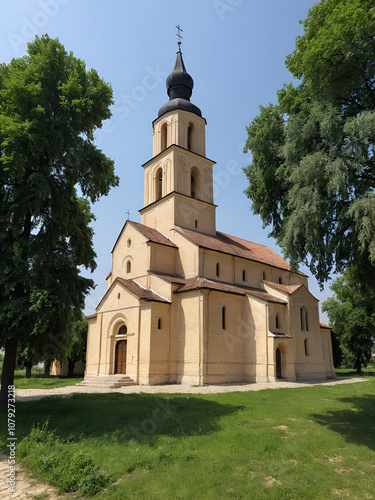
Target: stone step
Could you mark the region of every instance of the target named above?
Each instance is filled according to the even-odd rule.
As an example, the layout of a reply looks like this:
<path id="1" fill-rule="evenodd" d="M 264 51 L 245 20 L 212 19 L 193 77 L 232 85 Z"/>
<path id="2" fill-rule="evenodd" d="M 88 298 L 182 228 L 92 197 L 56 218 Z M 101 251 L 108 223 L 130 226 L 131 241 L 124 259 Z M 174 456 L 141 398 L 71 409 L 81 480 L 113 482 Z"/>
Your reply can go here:
<path id="1" fill-rule="evenodd" d="M 101 376 L 86 376 L 82 382 L 76 385 L 90 387 L 113 388 L 120 388 L 118 387 L 137 385 L 133 379 L 128 376 L 124 375 L 110 375 L 106 376 L 105 375 Z"/>

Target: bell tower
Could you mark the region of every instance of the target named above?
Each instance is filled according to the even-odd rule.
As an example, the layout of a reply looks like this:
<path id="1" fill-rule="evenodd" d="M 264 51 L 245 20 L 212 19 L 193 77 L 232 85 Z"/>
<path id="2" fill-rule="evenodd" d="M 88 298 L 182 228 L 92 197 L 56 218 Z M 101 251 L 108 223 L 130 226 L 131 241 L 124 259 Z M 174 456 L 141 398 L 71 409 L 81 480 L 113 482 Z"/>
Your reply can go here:
<path id="1" fill-rule="evenodd" d="M 202 116 L 201 110 L 190 101 L 194 84 L 192 78 L 186 71 L 179 42 L 175 65 L 171 74 L 167 77 L 166 84 L 169 101 L 161 107 L 153 124 L 153 157 L 143 165 L 144 171 L 144 208 L 140 210 L 141 216 L 141 223 L 164 232 L 171 230 L 176 225 L 210 234 L 216 234 L 215 211 L 216 207 L 213 203 L 213 168 L 214 162 L 205 156 L 205 131 L 206 121 Z"/>

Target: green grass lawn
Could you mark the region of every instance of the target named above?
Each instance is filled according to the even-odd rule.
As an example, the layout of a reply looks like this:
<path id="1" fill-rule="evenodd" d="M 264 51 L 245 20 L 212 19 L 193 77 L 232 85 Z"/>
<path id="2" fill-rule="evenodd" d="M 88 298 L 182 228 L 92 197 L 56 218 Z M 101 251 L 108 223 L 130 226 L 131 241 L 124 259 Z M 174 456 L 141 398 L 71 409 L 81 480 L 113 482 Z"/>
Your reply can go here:
<path id="1" fill-rule="evenodd" d="M 84 377 L 75 377 L 71 378 L 55 376 L 45 376 L 43 370 L 34 367 L 32 370 L 32 375 L 30 378 L 26 378 L 25 374 L 25 370 L 15 370 L 14 381 L 16 389 L 49 389 L 68 386 L 74 385 L 82 381 Z"/>
<path id="2" fill-rule="evenodd" d="M 363 368 L 362 372 L 359 376 L 355 369 L 347 368 L 336 368 L 335 371 L 337 376 L 340 377 L 356 377 L 361 376 L 366 378 L 367 377 L 375 377 L 375 368 L 373 365 L 369 365 L 367 368 Z"/>
<path id="3" fill-rule="evenodd" d="M 49 420 L 49 428 L 55 430 L 55 436 L 45 445 L 34 442 L 22 461 L 41 479 L 57 483 L 66 472 L 69 464 L 87 460 L 88 455 L 101 472 L 109 474 L 109 485 L 94 497 L 106 499 L 242 499 L 375 499 L 375 380 L 368 382 L 313 388 L 265 390 L 257 392 L 198 395 L 105 394 L 75 395 L 68 398 L 54 397 L 32 402 L 18 402 L 16 410 L 16 430 L 19 443 L 34 425 Z M 54 460 L 63 456 L 66 465 L 57 475 L 53 468 Z M 7 436 L 3 425 L 0 435 L 0 449 L 5 450 Z"/>

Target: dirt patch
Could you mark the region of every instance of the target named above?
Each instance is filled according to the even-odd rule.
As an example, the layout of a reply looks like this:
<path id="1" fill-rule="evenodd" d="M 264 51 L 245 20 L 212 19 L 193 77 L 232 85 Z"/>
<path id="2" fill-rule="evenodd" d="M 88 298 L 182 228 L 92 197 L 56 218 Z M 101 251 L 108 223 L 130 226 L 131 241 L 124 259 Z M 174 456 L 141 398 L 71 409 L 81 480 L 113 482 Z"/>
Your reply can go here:
<path id="1" fill-rule="evenodd" d="M 271 487 L 275 484 L 281 485 L 283 483 L 279 480 L 277 480 L 271 476 L 268 476 L 264 478 L 264 483 L 266 487 Z"/>
<path id="2" fill-rule="evenodd" d="M 14 499 L 21 500 L 31 499 L 37 497 L 47 500 L 62 500 L 67 497 L 64 495 L 58 495 L 56 489 L 47 484 L 38 482 L 27 474 L 21 466 L 17 465 L 16 466 L 15 492 L 9 491 L 9 484 L 7 480 L 10 469 L 9 470 L 8 458 L 6 455 L 0 452 L 0 498 L 6 500 L 10 500 Z"/>

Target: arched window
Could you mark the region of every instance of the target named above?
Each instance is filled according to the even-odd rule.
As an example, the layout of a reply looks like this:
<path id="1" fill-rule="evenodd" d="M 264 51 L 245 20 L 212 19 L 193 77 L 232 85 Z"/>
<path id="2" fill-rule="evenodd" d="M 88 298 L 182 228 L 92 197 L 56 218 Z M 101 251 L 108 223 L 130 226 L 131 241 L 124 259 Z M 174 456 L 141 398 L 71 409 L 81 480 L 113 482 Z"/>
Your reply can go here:
<path id="1" fill-rule="evenodd" d="M 119 335 L 123 335 L 127 334 L 127 327 L 126 325 L 122 325 L 119 329 L 117 334 Z"/>
<path id="2" fill-rule="evenodd" d="M 220 275 L 220 266 L 218 262 L 216 265 L 216 276 L 219 277 Z"/>
<path id="3" fill-rule="evenodd" d="M 167 147 L 167 123 L 165 123 L 162 125 L 161 132 L 161 151 L 164 151 Z"/>
<path id="4" fill-rule="evenodd" d="M 158 318 L 158 328 L 160 331 L 161 327 L 161 318 Z"/>
<path id="5" fill-rule="evenodd" d="M 128 260 L 126 266 L 127 273 L 131 273 L 131 262 L 132 261 Z"/>
<path id="6" fill-rule="evenodd" d="M 306 340 L 305 338 L 304 343 L 305 356 L 309 356 L 309 343 L 307 338 Z"/>
<path id="7" fill-rule="evenodd" d="M 300 314 L 301 330 L 305 330 L 307 331 L 309 330 L 308 319 L 308 313 L 306 307 L 304 307 L 304 306 L 300 308 Z"/>
<path id="8" fill-rule="evenodd" d="M 191 186 L 190 194 L 192 198 L 198 198 L 200 177 L 199 170 L 195 167 L 194 166 L 191 170 L 190 180 Z"/>
<path id="9" fill-rule="evenodd" d="M 155 183 L 156 201 L 162 198 L 162 193 L 163 189 L 162 188 L 163 183 L 162 170 L 160 167 L 157 171 L 155 179 Z"/>
<path id="10" fill-rule="evenodd" d="M 222 329 L 225 330 L 226 328 L 226 310 L 224 305 L 222 308 Z"/>
<path id="11" fill-rule="evenodd" d="M 279 329 L 280 327 L 279 322 L 279 318 L 278 314 L 276 314 L 275 321 L 276 329 Z"/>
<path id="12" fill-rule="evenodd" d="M 196 197 L 196 184 L 195 177 L 192 173 L 191 178 L 191 197 L 194 198 Z"/>
<path id="13" fill-rule="evenodd" d="M 194 127 L 193 123 L 189 123 L 188 125 L 187 132 L 187 148 L 188 150 L 192 150 L 193 141 L 193 137 Z"/>

